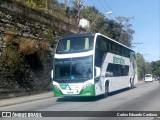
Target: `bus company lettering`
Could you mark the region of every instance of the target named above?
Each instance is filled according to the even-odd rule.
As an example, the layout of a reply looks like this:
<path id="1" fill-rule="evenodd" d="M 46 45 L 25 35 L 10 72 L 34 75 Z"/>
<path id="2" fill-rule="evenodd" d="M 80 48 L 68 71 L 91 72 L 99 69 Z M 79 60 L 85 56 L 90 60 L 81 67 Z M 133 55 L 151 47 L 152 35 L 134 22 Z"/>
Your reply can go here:
<path id="1" fill-rule="evenodd" d="M 113 63 L 118 64 L 125 64 L 125 60 L 121 57 L 121 58 L 116 57 L 116 55 L 114 55 L 113 58 Z"/>

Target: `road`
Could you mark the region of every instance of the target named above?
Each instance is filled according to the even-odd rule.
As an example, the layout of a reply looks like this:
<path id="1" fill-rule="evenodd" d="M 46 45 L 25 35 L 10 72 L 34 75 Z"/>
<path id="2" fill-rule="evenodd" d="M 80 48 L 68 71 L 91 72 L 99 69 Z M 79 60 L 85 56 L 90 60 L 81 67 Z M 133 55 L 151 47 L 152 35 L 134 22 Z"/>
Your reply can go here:
<path id="1" fill-rule="evenodd" d="M 9 106 L 3 107 L 0 108 L 0 111 L 83 111 L 134 111 L 160 111 L 160 84 L 157 80 L 153 82 L 149 83 L 143 83 L 136 85 L 136 88 L 132 89 L 131 90 L 127 89 L 122 90 L 111 93 L 110 94 L 108 98 L 102 98 L 101 96 L 95 97 L 89 98 L 91 97 L 82 97 L 84 98 L 76 97 L 72 97 L 54 98 L 56 97 L 50 98 L 24 103 Z M 55 120 L 53 119 L 61 120 L 65 119 L 66 120 L 73 120 L 77 119 L 79 120 L 84 119 L 88 120 L 90 119 L 95 120 L 99 119 L 100 120 L 104 119 L 106 120 L 110 119 L 117 120 L 146 120 L 160 120 L 160 118 L 150 117 L 106 117 L 108 118 L 102 117 L 97 118 L 91 117 L 55 117 L 49 118 L 51 117 L 48 117 L 44 118 L 40 118 L 50 120 L 50 119 Z M 10 119 L 11 118 L 0 118 L 6 120 Z M 12 118 L 12 120 L 16 120 L 19 118 Z M 63 114 L 63 112 L 60 113 Z M 38 117 L 37 120 L 39 119 Z"/>

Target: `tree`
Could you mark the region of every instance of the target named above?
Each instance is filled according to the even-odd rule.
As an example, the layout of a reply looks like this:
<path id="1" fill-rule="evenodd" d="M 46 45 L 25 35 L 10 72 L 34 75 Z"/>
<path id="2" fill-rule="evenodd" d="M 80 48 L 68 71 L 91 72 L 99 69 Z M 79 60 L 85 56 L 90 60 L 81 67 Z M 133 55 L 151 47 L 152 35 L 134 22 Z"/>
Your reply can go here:
<path id="1" fill-rule="evenodd" d="M 149 62 L 145 62 L 145 69 L 146 73 L 148 73 L 152 74 L 152 70 L 151 63 Z"/>
<path id="2" fill-rule="evenodd" d="M 1 56 L 0 57 L 0 87 L 3 88 L 1 87 L 8 89 L 6 88 L 11 88 L 15 89 L 16 88 L 21 87 L 25 89 L 31 89 L 34 87 L 31 84 L 31 83 L 33 80 L 31 77 L 31 70 L 30 72 L 29 67 L 25 62 L 24 56 L 19 51 L 17 46 L 9 45 L 8 45 L 6 49 L 3 51 Z M 14 83 L 18 83 L 18 85 L 17 87 L 17 84 Z"/>
<path id="3" fill-rule="evenodd" d="M 160 60 L 156 61 L 151 62 L 152 73 L 156 76 L 160 76 Z"/>
<path id="4" fill-rule="evenodd" d="M 73 7 L 72 5 L 72 10 L 75 15 L 77 18 L 77 24 L 79 24 L 80 16 L 80 12 L 82 8 L 83 5 L 81 1 L 79 0 L 73 0 L 72 3 Z"/>
<path id="5" fill-rule="evenodd" d="M 22 2 L 33 8 L 42 10 L 46 10 L 45 11 L 49 9 L 52 9 L 52 7 L 54 4 L 58 4 L 57 0 L 27 0 L 27 2 L 24 0 Z"/>
<path id="6" fill-rule="evenodd" d="M 138 79 L 138 80 L 142 80 L 144 78 L 145 72 L 145 61 L 143 57 L 144 56 L 139 53 L 138 52 L 136 56 L 137 60 L 136 58 L 137 65 Z"/>
<path id="7" fill-rule="evenodd" d="M 106 18 L 105 18 L 104 14 L 102 14 L 94 7 L 88 7 L 82 10 L 81 11 L 81 17 L 85 18 L 90 21 L 91 25 L 95 19 L 96 19 L 96 20 L 93 26 L 91 26 L 90 31 L 95 32 L 99 32 L 113 39 L 114 39 L 119 42 L 129 47 L 131 47 L 131 42 L 133 38 L 132 35 L 134 34 L 134 30 L 131 29 L 132 25 L 130 23 L 131 18 L 119 17 L 115 18 L 118 20 L 114 21 L 116 20 L 110 20 Z"/>
<path id="8" fill-rule="evenodd" d="M 133 39 L 133 36 L 132 35 L 136 32 L 131 28 L 132 26 L 132 24 L 130 24 L 130 21 L 134 19 L 134 17 L 131 17 L 127 18 L 119 16 L 119 17 L 116 18 L 117 22 L 121 24 L 122 28 L 120 32 L 119 42 L 120 42 L 130 47 L 131 47 L 131 43 Z"/>

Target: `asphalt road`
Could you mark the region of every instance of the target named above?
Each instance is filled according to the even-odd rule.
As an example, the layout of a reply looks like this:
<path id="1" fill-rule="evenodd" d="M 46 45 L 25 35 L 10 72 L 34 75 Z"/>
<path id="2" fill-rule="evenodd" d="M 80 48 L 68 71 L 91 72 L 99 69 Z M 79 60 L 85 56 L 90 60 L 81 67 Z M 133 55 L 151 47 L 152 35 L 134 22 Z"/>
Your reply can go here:
<path id="1" fill-rule="evenodd" d="M 135 111 L 160 111 L 160 84 L 157 80 L 153 82 L 149 83 L 143 83 L 136 85 L 136 88 L 130 90 L 126 89 L 110 93 L 108 98 L 102 98 L 101 96 L 95 97 L 72 97 L 54 98 L 56 97 L 50 98 L 24 103 L 9 106 L 3 107 L 0 108 L 0 111 L 73 111 L 73 115 L 75 111 L 82 111 L 78 113 L 82 115 L 83 116 L 84 112 L 83 111 L 95 111 L 94 113 L 95 114 L 100 114 L 96 111 L 130 111 L 128 112 Z M 160 120 L 160 116 L 159 118 L 155 117 L 99 117 L 98 118 L 94 117 L 54 117 L 50 118 L 51 117 L 47 117 L 45 118 L 41 118 L 42 119 L 46 119 L 51 120 L 49 119 L 56 120 L 54 119 L 60 120 L 58 119 L 63 120 L 63 119 L 68 120 L 73 120 L 77 119 L 79 120 L 84 119 L 89 120 L 87 119 L 98 120 L 103 120 L 101 119 L 108 120 L 156 120 Z M 21 119 L 23 118 L 0 118 L 6 120 L 10 119 L 14 120 Z M 64 112 L 60 112 L 61 115 Z M 103 115 L 102 116 L 106 113 L 101 113 Z M 37 120 L 40 119 L 40 118 L 36 118 Z M 24 118 L 27 119 L 29 118 Z"/>

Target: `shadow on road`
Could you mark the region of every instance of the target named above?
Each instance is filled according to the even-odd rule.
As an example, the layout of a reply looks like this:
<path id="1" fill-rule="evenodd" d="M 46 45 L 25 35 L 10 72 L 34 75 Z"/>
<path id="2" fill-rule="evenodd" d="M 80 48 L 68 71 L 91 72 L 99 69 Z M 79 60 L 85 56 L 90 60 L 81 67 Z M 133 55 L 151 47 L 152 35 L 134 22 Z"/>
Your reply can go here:
<path id="1" fill-rule="evenodd" d="M 97 96 L 85 97 L 73 96 L 71 97 L 67 96 L 65 97 L 59 98 L 58 97 L 57 102 L 89 102 L 96 101 L 102 99 L 102 97 L 101 96 Z"/>
<path id="2" fill-rule="evenodd" d="M 59 98 L 55 101 L 59 102 L 90 102 L 97 101 L 101 99 L 107 99 L 102 97 L 104 96 L 100 95 L 98 96 L 85 97 L 87 96 L 83 97 L 77 96 L 67 96 Z M 109 97 L 112 96 L 113 96 L 122 92 L 130 90 L 128 89 L 130 88 L 127 88 L 119 90 L 109 93 Z"/>
<path id="3" fill-rule="evenodd" d="M 109 96 L 113 96 L 117 94 L 122 93 L 122 92 L 130 90 L 129 88 L 126 88 L 122 89 L 109 93 Z"/>

